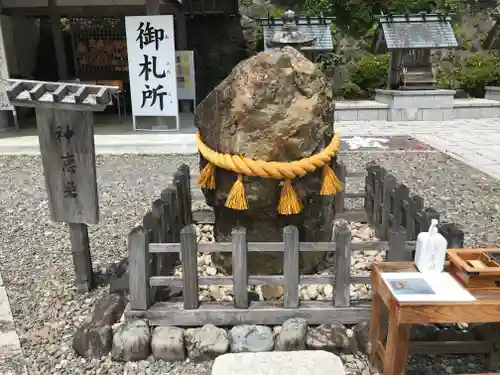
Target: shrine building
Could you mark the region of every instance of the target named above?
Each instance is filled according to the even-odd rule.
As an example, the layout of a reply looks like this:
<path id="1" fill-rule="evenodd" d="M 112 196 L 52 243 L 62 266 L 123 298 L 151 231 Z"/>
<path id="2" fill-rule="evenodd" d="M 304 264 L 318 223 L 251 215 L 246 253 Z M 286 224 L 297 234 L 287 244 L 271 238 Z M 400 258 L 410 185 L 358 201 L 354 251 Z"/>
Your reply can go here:
<path id="1" fill-rule="evenodd" d="M 192 113 L 197 101 L 201 101 L 212 89 L 226 77 L 237 63 L 246 57 L 237 0 L 0 0 L 0 17 L 6 58 L 10 77 L 46 81 L 75 82 L 115 86 L 123 89 L 122 94 L 117 95 L 115 104 L 111 109 L 112 121 L 123 123 L 130 112 L 129 79 L 125 17 L 147 15 L 174 15 L 175 51 L 193 51 L 196 86 L 196 98 L 192 103 L 180 102 L 180 113 Z M 30 109 L 16 108 L 16 116 L 21 128 L 35 121 Z M 178 82 L 184 78 L 177 75 Z"/>

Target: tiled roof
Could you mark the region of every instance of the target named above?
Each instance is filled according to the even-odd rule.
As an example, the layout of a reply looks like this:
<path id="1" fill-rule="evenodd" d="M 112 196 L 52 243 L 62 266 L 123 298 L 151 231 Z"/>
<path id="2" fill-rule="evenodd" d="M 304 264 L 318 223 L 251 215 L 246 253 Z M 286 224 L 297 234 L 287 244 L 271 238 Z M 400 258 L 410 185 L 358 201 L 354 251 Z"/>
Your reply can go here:
<path id="1" fill-rule="evenodd" d="M 297 25 L 300 32 L 307 38 L 316 38 L 315 43 L 309 47 L 303 47 L 302 50 L 325 51 L 333 51 L 333 42 L 331 34 L 331 20 L 327 19 L 314 18 L 310 18 L 309 21 L 305 18 L 297 18 Z M 264 50 L 268 51 L 274 48 L 267 46 L 267 41 L 272 38 L 276 31 L 282 30 L 283 22 L 281 19 L 274 19 L 273 21 L 269 20 L 259 20 L 262 24 L 263 28 L 264 42 Z"/>
<path id="2" fill-rule="evenodd" d="M 459 46 L 451 24 L 451 18 L 447 16 L 434 14 L 418 14 L 406 16 L 402 15 L 386 16 L 379 16 L 379 32 L 381 26 L 388 50 L 414 48 L 454 48 Z"/>

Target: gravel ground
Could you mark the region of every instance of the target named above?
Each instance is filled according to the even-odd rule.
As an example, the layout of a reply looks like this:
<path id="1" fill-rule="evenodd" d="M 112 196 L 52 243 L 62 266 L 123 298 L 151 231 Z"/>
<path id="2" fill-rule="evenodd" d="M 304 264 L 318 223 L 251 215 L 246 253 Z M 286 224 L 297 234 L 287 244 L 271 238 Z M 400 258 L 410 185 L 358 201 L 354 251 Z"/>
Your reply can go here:
<path id="1" fill-rule="evenodd" d="M 108 360 L 88 362 L 76 357 L 71 348 L 71 336 L 91 309 L 97 299 L 106 294 L 106 288 L 102 287 L 85 296 L 77 295 L 72 285 L 73 273 L 67 229 L 62 224 L 51 223 L 46 196 L 40 159 L 36 157 L 0 157 L 0 205 L 2 212 L 0 247 L 0 265 L 28 366 L 32 374 L 186 374 L 209 374 L 210 364 L 175 364 L 145 361 L 133 364 L 112 363 Z M 362 171 L 367 161 L 374 160 L 394 171 L 398 180 L 406 182 L 412 191 L 423 196 L 427 204 L 446 214 L 442 218 L 458 222 L 466 233 L 466 246 L 498 246 L 500 221 L 498 200 L 500 183 L 474 170 L 439 153 L 346 153 L 342 158 L 350 171 Z M 167 156 L 104 156 L 97 159 L 101 215 L 101 224 L 90 227 L 90 234 L 94 267 L 100 267 L 119 260 L 126 255 L 126 237 L 128 232 L 140 219 L 147 210 L 151 202 L 170 181 L 169 171 L 182 163 L 197 166 L 197 157 Z M 416 356 L 410 362 L 407 374 L 444 374 L 480 371 L 484 357 L 436 357 Z M 349 191 L 362 190 L 361 183 L 351 182 Z"/>

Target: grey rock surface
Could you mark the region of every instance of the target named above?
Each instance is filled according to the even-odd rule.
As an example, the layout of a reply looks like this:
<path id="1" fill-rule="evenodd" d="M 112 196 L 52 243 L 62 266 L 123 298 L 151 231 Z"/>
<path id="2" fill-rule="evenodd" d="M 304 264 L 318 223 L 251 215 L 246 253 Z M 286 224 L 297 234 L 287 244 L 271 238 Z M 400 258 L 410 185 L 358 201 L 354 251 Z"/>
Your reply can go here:
<path id="1" fill-rule="evenodd" d="M 140 320 L 135 320 L 118 328 L 117 332 L 114 334 L 113 339 L 112 358 L 115 360 L 124 362 L 133 361 L 138 361 L 147 359 L 150 353 L 151 334 L 147 322 Z"/>
<path id="2" fill-rule="evenodd" d="M 274 344 L 272 328 L 266 326 L 252 325 L 242 325 L 233 327 L 229 332 L 229 340 L 231 352 L 235 353 L 244 352 L 264 352 L 273 350 Z"/>
<path id="3" fill-rule="evenodd" d="M 185 341 L 188 357 L 193 360 L 199 361 L 211 359 L 227 352 L 229 347 L 229 343 L 227 333 L 224 329 L 216 327 L 213 325 L 206 325 L 200 328 L 189 329 L 185 331 Z"/>
<path id="4" fill-rule="evenodd" d="M 364 321 L 357 324 L 352 328 L 357 347 L 361 352 L 365 354 L 369 354 L 369 337 L 370 321 Z"/>
<path id="5" fill-rule="evenodd" d="M 308 328 L 307 321 L 302 318 L 294 318 L 286 320 L 280 330 L 276 339 L 275 345 L 275 349 L 281 351 L 303 350 L 306 349 L 306 336 L 308 332 Z"/>
<path id="6" fill-rule="evenodd" d="M 181 361 L 185 359 L 186 355 L 184 343 L 184 330 L 178 327 L 168 326 L 159 326 L 154 329 L 152 336 L 151 347 L 153 356 L 157 359 L 160 359 L 170 361 Z"/>
<path id="7" fill-rule="evenodd" d="M 123 295 L 117 294 L 111 294 L 103 298 L 98 301 L 94 310 L 92 317 L 92 322 L 99 325 L 112 325 L 119 321 L 124 312 L 126 306 L 127 300 Z"/>
<path id="8" fill-rule="evenodd" d="M 292 374 L 297 375 L 345 375 L 344 365 L 339 357 L 331 353 L 319 351 L 274 352 L 250 353 L 233 353 L 222 355 L 216 359 L 212 368 L 211 375 L 288 375 Z"/>
<path id="9" fill-rule="evenodd" d="M 101 326 L 95 324 L 91 322 L 86 322 L 75 332 L 73 339 L 72 346 L 76 353 L 85 358 L 100 358 L 107 355 L 112 350 L 113 335 L 111 326 L 107 325 Z"/>
<path id="10" fill-rule="evenodd" d="M 306 341 L 307 346 L 309 349 L 318 350 L 332 351 L 336 348 L 336 344 L 332 339 L 331 330 L 328 325 L 322 325 L 314 328 L 310 327 L 307 334 Z"/>

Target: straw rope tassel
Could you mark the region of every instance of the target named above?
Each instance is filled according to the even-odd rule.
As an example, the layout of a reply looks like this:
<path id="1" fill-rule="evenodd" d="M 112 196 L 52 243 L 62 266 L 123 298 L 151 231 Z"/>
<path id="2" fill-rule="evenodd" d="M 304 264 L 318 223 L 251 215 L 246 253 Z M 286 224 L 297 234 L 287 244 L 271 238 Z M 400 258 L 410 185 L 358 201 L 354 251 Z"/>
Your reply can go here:
<path id="1" fill-rule="evenodd" d="M 215 167 L 216 169 L 215 165 L 209 162 L 202 170 L 198 179 L 198 183 L 200 187 L 212 190 L 216 188 L 215 176 L 216 172 Z"/>
<path id="2" fill-rule="evenodd" d="M 239 174 L 235 182 L 230 190 L 227 198 L 225 203 L 225 207 L 230 208 L 236 210 L 248 210 L 248 205 L 245 193 L 245 190 L 243 182 L 243 175 Z"/>
<path id="3" fill-rule="evenodd" d="M 320 195 L 326 196 L 327 195 L 333 195 L 343 190 L 343 184 L 341 180 L 336 176 L 334 172 L 328 164 L 325 164 L 322 170 L 322 183 L 320 193 Z"/>
<path id="4" fill-rule="evenodd" d="M 290 215 L 297 214 L 301 212 L 303 208 L 303 206 L 299 198 L 292 185 L 292 180 L 285 180 L 282 187 L 279 202 L 277 209 L 279 214 L 284 215 Z"/>

